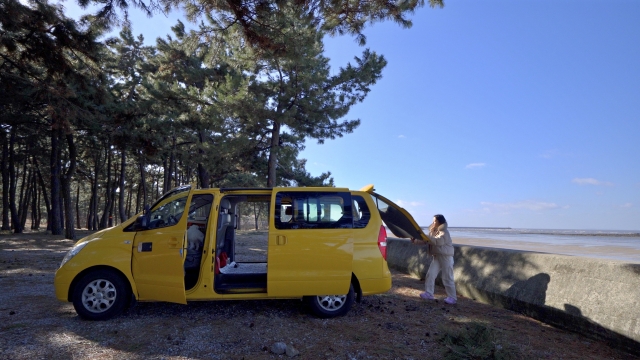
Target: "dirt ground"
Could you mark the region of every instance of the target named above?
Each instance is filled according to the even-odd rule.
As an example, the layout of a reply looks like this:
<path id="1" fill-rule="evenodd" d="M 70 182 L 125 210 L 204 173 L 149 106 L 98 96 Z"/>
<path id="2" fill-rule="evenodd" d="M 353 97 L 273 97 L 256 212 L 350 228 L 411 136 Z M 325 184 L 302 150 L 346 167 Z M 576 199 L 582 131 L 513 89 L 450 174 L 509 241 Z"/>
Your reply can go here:
<path id="1" fill-rule="evenodd" d="M 495 358 L 507 350 L 521 359 L 640 359 L 610 347 L 605 343 L 551 327 L 516 313 L 482 304 L 462 297 L 456 306 L 444 305 L 443 289 L 439 288 L 438 301 L 423 301 L 418 296 L 424 286 L 419 280 L 397 272 L 393 272 L 393 288 L 386 294 L 365 297 L 361 303 L 356 303 L 346 316 L 328 320 L 312 317 L 300 300 L 238 301 L 200 302 L 183 305 L 164 303 L 140 303 L 120 317 L 104 322 L 83 321 L 78 318 L 71 304 L 57 301 L 54 294 L 53 279 L 56 268 L 73 242 L 59 237 L 37 233 L 17 235 L 0 234 L 0 359 L 263 359 L 288 358 L 269 352 L 274 343 L 283 342 L 296 348 L 301 359 L 440 359 L 457 355 L 443 341 L 444 334 L 456 329 L 468 329 L 470 324 L 481 323 L 492 329 L 495 335 Z"/>

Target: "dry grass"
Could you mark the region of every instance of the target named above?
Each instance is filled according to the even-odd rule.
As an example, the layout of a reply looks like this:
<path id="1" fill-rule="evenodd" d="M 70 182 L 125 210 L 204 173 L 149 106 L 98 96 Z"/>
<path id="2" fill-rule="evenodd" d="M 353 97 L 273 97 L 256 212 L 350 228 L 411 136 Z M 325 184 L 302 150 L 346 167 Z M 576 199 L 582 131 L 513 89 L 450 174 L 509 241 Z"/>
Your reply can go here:
<path id="1" fill-rule="evenodd" d="M 489 341 L 522 359 L 638 359 L 596 341 L 551 327 L 513 312 L 487 306 L 462 297 L 456 306 L 446 306 L 442 301 L 426 302 L 417 297 L 422 288 L 422 282 L 401 273 L 394 273 L 394 286 L 388 293 L 364 298 L 362 303 L 356 303 L 346 317 L 327 320 L 312 317 L 299 300 L 198 302 L 186 306 L 166 303 L 141 303 L 124 315 L 106 322 L 83 321 L 78 318 L 71 304 L 58 302 L 54 297 L 53 280 L 54 272 L 72 241 L 41 234 L 0 235 L 0 359 L 262 359 L 285 358 L 268 352 L 274 342 L 285 342 L 300 350 L 300 359 L 426 359 L 463 358 L 463 349 L 451 346 L 452 342 L 480 324 L 490 332 Z"/>

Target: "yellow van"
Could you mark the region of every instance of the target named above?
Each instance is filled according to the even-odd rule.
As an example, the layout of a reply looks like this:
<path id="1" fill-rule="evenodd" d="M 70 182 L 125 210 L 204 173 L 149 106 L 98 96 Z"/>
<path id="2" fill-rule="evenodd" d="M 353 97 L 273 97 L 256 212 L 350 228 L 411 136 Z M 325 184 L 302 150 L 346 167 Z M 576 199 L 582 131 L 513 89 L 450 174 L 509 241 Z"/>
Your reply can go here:
<path id="1" fill-rule="evenodd" d="M 342 188 L 313 187 L 256 189 L 246 188 L 195 189 L 191 186 L 179 187 L 167 193 L 143 213 L 118 226 L 97 232 L 78 241 L 66 255 L 56 273 L 54 282 L 57 299 L 72 302 L 79 316 L 84 319 L 101 320 L 116 316 L 134 301 L 163 301 L 185 304 L 189 301 L 229 299 L 268 299 L 301 298 L 307 301 L 312 311 L 319 317 L 333 317 L 345 314 L 360 296 L 387 292 L 391 286 L 391 278 L 386 259 L 386 232 L 383 221 L 396 236 L 427 239 L 420 228 L 406 211 L 373 191 L 371 184 L 357 192 Z"/>

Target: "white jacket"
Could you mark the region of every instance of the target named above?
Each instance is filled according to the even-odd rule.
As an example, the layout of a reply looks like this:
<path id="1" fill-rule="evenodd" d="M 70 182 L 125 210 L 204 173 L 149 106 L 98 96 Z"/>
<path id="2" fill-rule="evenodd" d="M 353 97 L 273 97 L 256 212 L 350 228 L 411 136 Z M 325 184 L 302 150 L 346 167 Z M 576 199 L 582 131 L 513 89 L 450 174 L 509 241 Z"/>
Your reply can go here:
<path id="1" fill-rule="evenodd" d="M 452 241 L 448 229 L 447 230 L 448 224 L 440 224 L 435 235 L 433 237 L 429 232 L 427 235 L 430 240 L 431 240 L 432 244 L 430 244 L 430 251 L 433 256 L 438 254 L 452 256 L 454 255 L 454 249 Z"/>

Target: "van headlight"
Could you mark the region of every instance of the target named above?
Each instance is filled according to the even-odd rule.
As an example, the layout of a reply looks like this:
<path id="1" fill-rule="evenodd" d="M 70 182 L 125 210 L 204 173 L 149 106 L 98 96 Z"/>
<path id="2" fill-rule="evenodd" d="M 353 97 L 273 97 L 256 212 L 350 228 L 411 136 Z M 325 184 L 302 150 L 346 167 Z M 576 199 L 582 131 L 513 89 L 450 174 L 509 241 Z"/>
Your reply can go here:
<path id="1" fill-rule="evenodd" d="M 80 252 L 88 243 L 89 242 L 82 242 L 84 243 L 77 244 L 72 247 L 67 253 L 63 259 L 60 265 L 61 268 L 66 262 L 67 262 Z"/>

